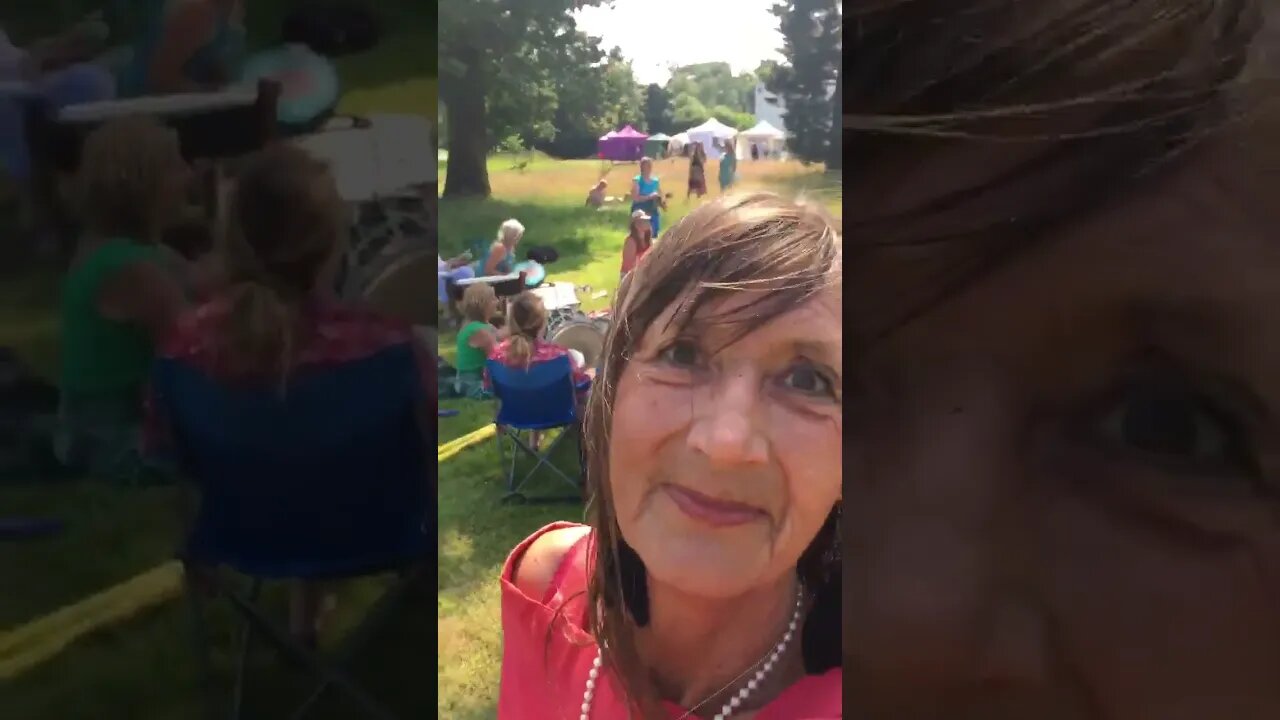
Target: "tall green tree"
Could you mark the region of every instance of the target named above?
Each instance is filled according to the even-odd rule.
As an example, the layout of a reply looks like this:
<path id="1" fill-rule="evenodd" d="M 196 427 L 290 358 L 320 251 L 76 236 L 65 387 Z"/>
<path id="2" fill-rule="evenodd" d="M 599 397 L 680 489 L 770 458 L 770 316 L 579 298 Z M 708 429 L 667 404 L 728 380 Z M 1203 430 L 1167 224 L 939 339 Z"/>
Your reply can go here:
<path id="1" fill-rule="evenodd" d="M 706 62 L 674 68 L 665 88 L 671 97 L 686 95 L 695 98 L 708 109 L 718 106 L 728 107 L 736 112 L 752 112 L 752 107 L 756 77 L 751 72 L 734 75 L 730 65 L 724 62 Z"/>
<path id="2" fill-rule="evenodd" d="M 769 89 L 783 100 L 785 107 L 785 123 L 790 136 L 788 142 L 791 152 L 804 162 L 821 162 L 829 159 L 833 118 L 832 91 L 839 74 L 842 18 L 840 0 L 790 0 L 773 6 L 772 12 L 780 18 L 780 29 L 784 39 L 782 54 L 788 63 L 775 69 L 768 83 Z"/>
<path id="3" fill-rule="evenodd" d="M 444 193 L 445 197 L 487 196 L 491 193 L 485 158 L 491 145 L 488 114 L 490 94 L 497 83 L 507 88 L 507 98 L 527 95 L 526 112 L 539 115 L 552 127 L 555 108 L 550 70 L 562 57 L 556 51 L 576 29 L 571 13 L 580 8 L 599 4 L 604 0 L 438 0 L 440 93 L 446 110 L 449 153 Z"/>
<path id="4" fill-rule="evenodd" d="M 674 134 L 675 130 L 671 97 L 663 87 L 657 84 L 650 84 L 645 88 L 644 99 L 644 114 L 646 130 L 650 134 L 660 133 Z"/>
<path id="5" fill-rule="evenodd" d="M 555 76 L 556 109 L 554 115 L 554 136 L 550 138 L 537 138 L 531 145 L 550 154 L 562 157 L 587 157 L 595 154 L 597 138 L 604 133 L 627 124 L 642 124 L 643 113 L 640 87 L 636 84 L 631 65 L 616 48 L 606 54 L 601 54 L 594 39 L 582 35 L 577 44 L 580 48 L 581 60 L 564 64 Z M 602 55 L 604 59 L 588 59 Z"/>
<path id="6" fill-rule="evenodd" d="M 673 105 L 673 118 L 676 128 L 685 129 L 703 122 L 710 117 L 710 113 L 704 104 L 695 97 L 686 93 L 681 93 L 674 98 Z"/>

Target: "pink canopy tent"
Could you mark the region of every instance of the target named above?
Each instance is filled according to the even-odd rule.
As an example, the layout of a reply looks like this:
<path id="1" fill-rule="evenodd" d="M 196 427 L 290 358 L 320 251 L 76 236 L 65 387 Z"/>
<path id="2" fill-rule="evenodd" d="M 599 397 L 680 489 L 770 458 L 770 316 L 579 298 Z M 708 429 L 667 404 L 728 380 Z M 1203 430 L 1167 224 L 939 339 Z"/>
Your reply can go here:
<path id="1" fill-rule="evenodd" d="M 605 136 L 599 140 L 598 145 L 599 156 L 604 159 L 622 161 L 633 161 L 642 158 L 644 145 L 648 135 L 635 130 L 631 125 L 627 125 L 623 129 Z"/>

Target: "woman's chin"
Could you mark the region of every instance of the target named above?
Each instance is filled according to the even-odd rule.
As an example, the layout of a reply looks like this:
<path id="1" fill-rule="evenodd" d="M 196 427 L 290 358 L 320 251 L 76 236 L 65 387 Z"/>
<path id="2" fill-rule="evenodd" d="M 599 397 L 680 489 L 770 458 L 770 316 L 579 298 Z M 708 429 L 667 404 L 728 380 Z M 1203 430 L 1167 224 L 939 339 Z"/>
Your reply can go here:
<path id="1" fill-rule="evenodd" d="M 733 598 L 741 595 L 760 583 L 768 568 L 767 543 L 762 539 L 737 538 L 733 541 L 711 539 L 702 534 L 684 535 L 665 533 L 649 548 L 643 542 L 634 548 L 642 560 L 649 575 L 659 582 L 688 594 L 708 598 Z"/>

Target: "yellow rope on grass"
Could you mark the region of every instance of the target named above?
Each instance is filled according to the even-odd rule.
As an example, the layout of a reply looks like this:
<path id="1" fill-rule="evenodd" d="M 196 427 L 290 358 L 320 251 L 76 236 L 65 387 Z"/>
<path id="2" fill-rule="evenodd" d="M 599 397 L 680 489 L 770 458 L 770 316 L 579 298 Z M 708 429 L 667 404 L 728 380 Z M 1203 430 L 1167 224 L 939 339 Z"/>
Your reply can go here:
<path id="1" fill-rule="evenodd" d="M 442 445 L 438 446 L 438 464 L 444 462 L 465 449 L 496 436 L 496 425 L 490 424 Z"/>
<path id="2" fill-rule="evenodd" d="M 128 619 L 143 610 L 166 602 L 182 594 L 182 570 L 181 563 L 174 561 L 160 566 L 120 584 L 5 633 L 0 633 L 0 680 L 8 680 L 54 657 L 80 638 L 96 630 Z M 438 447 L 438 462 L 443 462 L 466 449 L 495 436 L 497 426 L 490 424 Z"/>
<path id="3" fill-rule="evenodd" d="M 127 581 L 0 635 L 0 680 L 8 680 L 52 658 L 81 637 L 103 627 L 126 620 L 143 610 L 177 597 L 182 591 L 182 566 L 173 560 Z"/>

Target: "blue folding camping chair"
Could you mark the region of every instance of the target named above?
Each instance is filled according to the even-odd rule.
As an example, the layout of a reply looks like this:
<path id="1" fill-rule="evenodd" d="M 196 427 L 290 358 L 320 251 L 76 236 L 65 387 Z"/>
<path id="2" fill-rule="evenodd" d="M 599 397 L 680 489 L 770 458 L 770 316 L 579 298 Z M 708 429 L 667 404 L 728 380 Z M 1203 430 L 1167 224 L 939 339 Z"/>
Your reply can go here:
<path id="1" fill-rule="evenodd" d="M 508 491 L 503 500 L 528 500 L 522 490 L 539 469 L 546 467 L 578 492 L 575 496 L 563 498 L 542 498 L 552 500 L 580 500 L 582 490 L 581 467 L 577 478 L 571 477 L 550 461 L 556 449 L 569 436 L 581 443 L 580 424 L 576 404 L 576 393 L 583 388 L 575 387 L 569 357 L 559 357 L 549 361 L 533 364 L 527 369 L 512 368 L 493 360 L 486 361 L 486 369 L 499 405 L 495 421 L 499 430 L 497 438 Z M 521 434 L 558 428 L 563 430 L 550 445 L 538 452 Z M 516 482 L 516 461 L 526 454 L 537 462 L 520 481 Z M 508 464 L 506 449 L 508 443 L 512 446 Z"/>
<path id="2" fill-rule="evenodd" d="M 391 714 L 359 688 L 339 667 L 413 590 L 422 590 L 435 554 L 435 464 L 428 460 L 421 424 L 423 388 L 413 349 L 406 344 L 340 367 L 299 371 L 283 390 L 274 382 L 260 388 L 231 389 L 184 362 L 159 360 L 152 375 L 157 407 L 171 429 L 176 463 L 194 480 L 201 502 L 182 554 L 209 711 L 219 704 L 210 687 L 201 591 L 194 582 L 200 570 L 226 567 L 251 579 L 248 593 L 237 592 L 229 581 L 212 572 L 215 593 L 229 601 L 245 623 L 241 631 L 231 716 L 240 716 L 249 641 L 257 635 L 316 677 L 320 685 L 294 717 L 302 717 L 328 687 L 337 687 L 372 718 L 391 718 Z M 364 576 L 399 571 L 401 580 L 379 600 L 360 628 L 349 635 L 332 664 L 273 624 L 255 604 L 264 582 L 276 580 L 328 580 Z"/>

